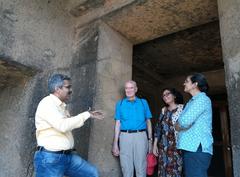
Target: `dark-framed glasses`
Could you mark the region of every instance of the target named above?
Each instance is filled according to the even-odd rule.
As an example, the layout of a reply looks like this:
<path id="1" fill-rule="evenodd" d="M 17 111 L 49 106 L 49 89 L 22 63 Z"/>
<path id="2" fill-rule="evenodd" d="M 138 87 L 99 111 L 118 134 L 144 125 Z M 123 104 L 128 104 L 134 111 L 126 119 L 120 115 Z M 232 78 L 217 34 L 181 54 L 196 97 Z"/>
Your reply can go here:
<path id="1" fill-rule="evenodd" d="M 165 97 L 169 96 L 171 93 L 172 92 L 168 92 L 164 94 L 163 93 L 162 98 Z"/>
<path id="2" fill-rule="evenodd" d="M 64 85 L 63 87 L 68 88 L 66 89 L 71 89 L 72 85 Z"/>

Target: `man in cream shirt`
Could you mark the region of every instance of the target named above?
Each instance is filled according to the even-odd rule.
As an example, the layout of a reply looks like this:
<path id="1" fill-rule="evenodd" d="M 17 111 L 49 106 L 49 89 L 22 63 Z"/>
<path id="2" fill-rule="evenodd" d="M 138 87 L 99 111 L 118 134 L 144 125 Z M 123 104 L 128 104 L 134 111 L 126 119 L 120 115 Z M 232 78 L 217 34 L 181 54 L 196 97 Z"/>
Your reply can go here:
<path id="1" fill-rule="evenodd" d="M 81 127 L 88 118 L 103 119 L 103 115 L 101 111 L 88 111 L 84 112 L 72 117 L 70 115 L 66 108 L 66 101 L 68 101 L 72 92 L 70 78 L 67 76 L 60 74 L 55 74 L 49 79 L 48 84 L 50 95 L 42 99 L 39 104 L 36 113 L 35 120 L 36 130 L 36 134 L 38 149 L 35 154 L 34 159 L 34 164 L 36 177 L 61 177 L 65 176 L 74 177 L 98 177 L 98 173 L 97 168 L 83 159 L 75 153 L 73 153 L 74 149 L 74 141 L 72 133 L 72 130 Z"/>

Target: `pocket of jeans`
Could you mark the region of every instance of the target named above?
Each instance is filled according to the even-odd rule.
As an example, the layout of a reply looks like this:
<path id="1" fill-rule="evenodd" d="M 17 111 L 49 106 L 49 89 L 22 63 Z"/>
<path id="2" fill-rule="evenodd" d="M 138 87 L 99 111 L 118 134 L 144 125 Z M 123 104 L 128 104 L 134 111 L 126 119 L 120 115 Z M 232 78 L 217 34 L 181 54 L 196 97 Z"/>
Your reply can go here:
<path id="1" fill-rule="evenodd" d="M 43 163 L 48 164 L 56 164 L 60 162 L 61 160 L 62 154 L 57 154 L 44 152 L 43 153 L 42 155 Z"/>

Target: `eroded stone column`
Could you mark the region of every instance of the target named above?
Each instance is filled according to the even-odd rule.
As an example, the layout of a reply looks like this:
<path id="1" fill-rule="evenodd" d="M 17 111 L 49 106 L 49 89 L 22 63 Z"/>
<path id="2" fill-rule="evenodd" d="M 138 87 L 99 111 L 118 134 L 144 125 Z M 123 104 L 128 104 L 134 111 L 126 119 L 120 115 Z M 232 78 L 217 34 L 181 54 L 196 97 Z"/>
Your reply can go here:
<path id="1" fill-rule="evenodd" d="M 221 36 L 223 52 L 223 56 L 225 67 L 225 74 L 228 97 L 230 117 L 232 153 L 234 177 L 240 177 L 240 134 L 240 74 L 240 25 L 239 21 L 240 17 L 240 2 L 236 0 L 218 0 L 219 15 Z"/>
<path id="2" fill-rule="evenodd" d="M 105 24 L 101 24 L 99 27 L 98 51 L 96 68 L 97 72 L 96 81 L 96 94 L 94 102 L 94 108 L 104 110 L 106 116 L 104 121 L 97 121 L 92 122 L 89 148 L 89 152 L 88 156 L 90 161 L 97 165 L 99 169 L 101 177 L 117 177 L 122 176 L 119 166 L 119 159 L 112 156 L 111 151 L 112 144 L 114 132 L 114 115 L 115 105 L 116 101 L 122 97 L 123 86 L 125 81 L 131 79 L 132 75 L 132 44 L 117 32 L 113 30 Z"/>

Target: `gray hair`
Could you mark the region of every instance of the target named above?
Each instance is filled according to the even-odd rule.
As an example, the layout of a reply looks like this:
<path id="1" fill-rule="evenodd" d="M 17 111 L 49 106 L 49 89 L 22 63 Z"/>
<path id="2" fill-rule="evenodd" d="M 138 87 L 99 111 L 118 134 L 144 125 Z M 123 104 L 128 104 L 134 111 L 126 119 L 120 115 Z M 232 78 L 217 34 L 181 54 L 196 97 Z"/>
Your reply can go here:
<path id="1" fill-rule="evenodd" d="M 137 83 L 136 82 L 132 80 L 129 80 L 125 82 L 125 86 L 127 83 L 130 83 L 134 85 L 134 87 L 138 88 L 137 87 Z"/>
<path id="2" fill-rule="evenodd" d="M 48 81 L 48 87 L 49 93 L 54 93 L 56 90 L 56 88 L 62 88 L 64 84 L 64 80 L 71 80 L 71 78 L 69 76 L 61 74 L 55 74 L 51 76 Z"/>

